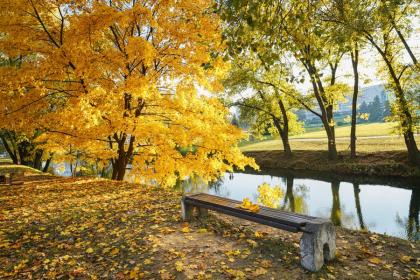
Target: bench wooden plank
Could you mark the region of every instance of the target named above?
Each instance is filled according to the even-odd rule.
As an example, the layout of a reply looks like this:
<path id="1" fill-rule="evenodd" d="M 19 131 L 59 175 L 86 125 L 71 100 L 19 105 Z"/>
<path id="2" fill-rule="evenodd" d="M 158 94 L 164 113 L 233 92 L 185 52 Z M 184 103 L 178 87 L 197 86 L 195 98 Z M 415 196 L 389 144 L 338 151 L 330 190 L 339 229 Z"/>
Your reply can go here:
<path id="1" fill-rule="evenodd" d="M 313 220 L 314 217 L 305 216 L 301 215 L 296 215 L 293 213 L 276 209 L 261 206 L 258 213 L 254 213 L 237 207 L 242 202 L 206 194 L 201 194 L 197 195 L 185 197 L 185 200 L 189 203 L 198 206 L 212 208 L 213 211 L 218 208 L 222 208 L 227 211 L 231 213 L 239 213 L 242 218 L 257 219 L 265 219 L 270 221 L 278 225 L 285 224 L 288 228 L 293 227 L 295 232 L 301 230 L 305 225 L 309 221 Z"/>
<path id="2" fill-rule="evenodd" d="M 276 213 L 277 214 L 282 213 L 286 215 L 288 217 L 295 217 L 301 219 L 305 221 L 310 221 L 318 218 L 316 217 L 310 216 L 292 212 L 287 211 L 283 211 L 278 209 L 269 208 L 269 207 L 260 207 L 260 209 L 262 208 L 265 210 L 264 211 Z M 242 202 L 235 200 L 231 199 L 213 195 L 211 195 L 204 193 L 199 193 L 197 194 L 189 195 L 188 198 L 197 198 L 201 200 L 206 199 L 206 200 L 225 201 L 229 201 L 234 204 L 235 204 L 235 207 L 239 202 L 239 204 Z"/>
<path id="3" fill-rule="evenodd" d="M 203 193 L 191 194 L 183 197 L 181 201 L 182 215 L 183 220 L 187 221 L 191 218 L 193 208 L 198 208 L 200 215 L 204 214 L 208 209 L 229 215 L 277 228 L 293 232 L 303 232 L 300 243 L 301 255 L 301 263 L 303 267 L 311 271 L 318 271 L 323 265 L 325 260 L 332 260 L 335 256 L 336 245 L 335 244 L 335 229 L 331 222 L 327 220 L 272 208 L 260 206 L 259 211 L 255 213 L 238 207 L 243 202 L 231 199 Z"/>

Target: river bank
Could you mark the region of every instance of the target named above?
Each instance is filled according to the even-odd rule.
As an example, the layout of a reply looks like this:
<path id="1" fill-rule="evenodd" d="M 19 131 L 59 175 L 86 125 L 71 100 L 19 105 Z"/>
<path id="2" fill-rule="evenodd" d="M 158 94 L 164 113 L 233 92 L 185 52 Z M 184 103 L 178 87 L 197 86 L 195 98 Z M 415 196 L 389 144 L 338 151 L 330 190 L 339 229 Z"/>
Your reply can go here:
<path id="1" fill-rule="evenodd" d="M 93 178 L 65 178 L 47 175 L 26 176 L 24 185 L 16 186 L 0 185 L 0 279 L 55 279 L 59 278 L 96 279 L 308 279 L 415 279 L 419 276 L 418 265 L 419 248 L 417 243 L 378 234 L 337 228 L 337 258 L 317 273 L 310 273 L 301 268 L 299 261 L 299 234 L 294 234 L 238 219 L 212 214 L 205 220 L 193 220 L 190 224 L 180 221 L 180 203 L 181 193 L 170 190 Z"/>
<path id="2" fill-rule="evenodd" d="M 343 175 L 372 176 L 391 177 L 410 178 L 416 180 L 420 180 L 420 168 L 409 163 L 407 159 L 407 153 L 403 151 L 389 151 L 370 153 L 359 153 L 356 159 L 351 159 L 347 153 L 343 152 L 339 152 L 339 158 L 336 160 L 329 160 L 326 151 L 309 151 L 297 150 L 293 152 L 293 157 L 289 158 L 285 157 L 283 151 L 275 150 L 267 151 L 247 151 L 243 153 L 255 159 L 257 163 L 261 168 L 279 169 L 287 169 L 297 171 L 325 172 Z"/>

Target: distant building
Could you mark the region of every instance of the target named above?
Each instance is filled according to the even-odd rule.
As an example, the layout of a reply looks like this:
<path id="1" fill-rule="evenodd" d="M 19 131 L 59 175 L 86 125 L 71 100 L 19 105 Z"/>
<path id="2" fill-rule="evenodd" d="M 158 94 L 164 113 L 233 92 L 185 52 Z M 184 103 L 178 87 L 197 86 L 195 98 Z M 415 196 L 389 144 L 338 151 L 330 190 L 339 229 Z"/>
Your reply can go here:
<path id="1" fill-rule="evenodd" d="M 364 102 L 368 104 L 373 101 L 376 96 L 378 96 L 382 104 L 389 99 L 389 97 L 383 84 L 380 85 L 375 85 L 363 88 L 360 92 L 358 96 L 357 105 L 360 106 Z M 337 115 L 351 115 L 352 100 L 352 96 L 347 97 L 347 101 L 343 103 L 339 103 L 338 108 L 336 108 L 335 113 Z M 300 121 L 306 120 L 306 121 L 319 118 L 307 110 L 300 110 L 296 112 L 298 116 Z M 318 108 L 314 108 L 314 111 L 321 113 Z"/>

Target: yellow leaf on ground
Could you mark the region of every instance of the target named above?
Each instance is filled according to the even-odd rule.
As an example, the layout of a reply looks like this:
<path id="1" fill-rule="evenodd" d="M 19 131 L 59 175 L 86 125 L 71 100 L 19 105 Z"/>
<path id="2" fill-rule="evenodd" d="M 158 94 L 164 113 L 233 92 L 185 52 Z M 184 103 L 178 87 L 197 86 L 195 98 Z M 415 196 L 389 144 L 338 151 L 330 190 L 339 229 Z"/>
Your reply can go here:
<path id="1" fill-rule="evenodd" d="M 86 251 L 86 253 L 90 253 L 89 254 L 94 252 L 93 248 L 88 248 Z"/>
<path id="2" fill-rule="evenodd" d="M 189 233 L 190 232 L 190 228 L 187 226 L 188 227 L 184 227 L 180 230 L 184 233 Z"/>
<path id="3" fill-rule="evenodd" d="M 403 262 L 407 262 L 411 261 L 411 257 L 409 256 L 403 255 L 405 256 L 403 256 L 399 259 Z"/>
<path id="4" fill-rule="evenodd" d="M 181 261 L 177 261 L 175 264 L 175 267 L 178 272 L 182 272 L 184 269 L 183 263 Z"/>
<path id="5" fill-rule="evenodd" d="M 379 258 L 373 257 L 375 258 L 370 258 L 368 261 L 371 263 L 375 264 L 379 264 L 382 263 L 382 259 L 381 261 Z"/>
<path id="6" fill-rule="evenodd" d="M 253 276 L 255 277 L 263 275 L 267 273 L 267 270 L 261 267 L 257 269 L 253 272 Z"/>
<path id="7" fill-rule="evenodd" d="M 115 248 L 111 250 L 111 254 L 114 255 L 118 254 L 119 252 L 119 248 Z"/>

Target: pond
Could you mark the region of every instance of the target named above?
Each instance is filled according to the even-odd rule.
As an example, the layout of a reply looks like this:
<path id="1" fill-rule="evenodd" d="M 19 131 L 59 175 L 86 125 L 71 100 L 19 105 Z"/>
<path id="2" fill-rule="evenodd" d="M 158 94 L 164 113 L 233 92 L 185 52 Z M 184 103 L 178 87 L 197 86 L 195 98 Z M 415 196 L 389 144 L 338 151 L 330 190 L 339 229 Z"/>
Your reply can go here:
<path id="1" fill-rule="evenodd" d="M 186 192 L 205 192 L 242 201 L 246 197 L 254 202 L 258 202 L 269 206 L 299 213 L 331 219 L 334 224 L 350 229 L 365 230 L 411 240 L 420 240 L 419 225 L 420 191 L 419 182 L 386 179 L 366 178 L 339 177 L 331 175 L 299 175 L 286 171 L 266 171 L 259 173 L 229 173 L 215 183 L 207 185 L 198 180 L 189 180 L 182 183 L 181 188 Z M 269 199 L 257 187 L 266 182 L 272 189 L 278 185 L 281 192 L 269 192 L 273 197 Z"/>
<path id="2" fill-rule="evenodd" d="M 420 195 L 420 182 L 415 180 L 405 180 L 389 178 L 383 178 L 364 176 L 340 176 L 329 173 L 316 173 L 286 170 L 271 170 L 267 169 L 260 172 L 250 171 L 246 173 L 228 173 L 217 181 L 208 185 L 196 178 L 181 182 L 178 186 L 183 192 L 204 192 L 239 200 L 248 198 L 255 202 L 265 204 L 265 206 L 278 208 L 289 211 L 331 219 L 334 224 L 350 229 L 365 230 L 411 240 L 420 240 L 419 223 Z M 63 176 L 72 176 L 69 164 L 63 163 L 52 166 L 56 174 Z M 264 194 L 257 188 L 264 183 L 268 184 L 273 191 L 277 185 L 281 191 L 274 191 Z M 127 170 L 127 181 L 135 182 L 136 180 L 129 175 L 129 170 Z M 267 199 L 267 194 L 273 196 Z"/>

